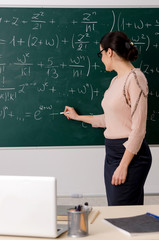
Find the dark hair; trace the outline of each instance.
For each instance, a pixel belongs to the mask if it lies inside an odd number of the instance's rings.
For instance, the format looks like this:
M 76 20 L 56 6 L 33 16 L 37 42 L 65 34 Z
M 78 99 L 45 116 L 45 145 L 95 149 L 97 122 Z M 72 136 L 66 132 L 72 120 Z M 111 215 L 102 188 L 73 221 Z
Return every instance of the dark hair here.
M 118 56 L 119 56 L 126 60 L 130 61 L 134 61 L 137 59 L 138 55 L 138 50 L 130 40 L 125 33 L 118 31 L 114 31 L 108 33 L 103 36 L 100 42 L 100 44 L 105 51 L 107 51 L 109 47 L 110 48 L 116 52 Z

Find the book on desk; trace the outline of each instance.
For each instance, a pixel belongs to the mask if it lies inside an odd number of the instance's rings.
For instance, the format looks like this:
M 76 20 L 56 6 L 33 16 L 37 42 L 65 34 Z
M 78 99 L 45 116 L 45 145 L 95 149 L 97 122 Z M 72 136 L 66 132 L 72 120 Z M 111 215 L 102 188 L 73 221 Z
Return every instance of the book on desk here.
M 153 233 L 159 233 L 159 216 L 155 216 L 157 215 L 150 213 L 146 213 L 144 214 L 130 217 L 114 218 L 105 218 L 104 220 L 105 222 L 110 224 L 115 227 L 122 232 L 128 235 L 133 235 Z

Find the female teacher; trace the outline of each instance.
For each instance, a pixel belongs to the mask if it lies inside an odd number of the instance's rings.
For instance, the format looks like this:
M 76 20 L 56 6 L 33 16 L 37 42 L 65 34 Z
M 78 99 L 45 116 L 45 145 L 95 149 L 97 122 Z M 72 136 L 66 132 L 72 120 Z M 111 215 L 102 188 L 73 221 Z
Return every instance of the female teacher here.
M 144 184 L 151 165 L 152 158 L 149 147 L 145 139 L 147 115 L 147 105 L 148 87 L 146 78 L 139 68 L 134 68 L 131 62 L 137 59 L 138 55 L 138 50 L 124 33 L 119 31 L 114 31 L 103 36 L 100 42 L 100 51 L 98 55 L 101 59 L 107 71 L 115 71 L 117 74 L 112 80 L 109 87 L 105 93 L 102 102 L 102 107 L 105 114 L 97 115 L 78 115 L 74 109 L 74 108 L 67 106 L 65 108 L 64 114 L 67 118 L 92 124 L 93 127 L 102 127 L 107 129 L 104 131 L 106 152 L 104 172 L 105 182 L 108 204 L 109 206 L 118 205 L 142 205 L 144 201 Z

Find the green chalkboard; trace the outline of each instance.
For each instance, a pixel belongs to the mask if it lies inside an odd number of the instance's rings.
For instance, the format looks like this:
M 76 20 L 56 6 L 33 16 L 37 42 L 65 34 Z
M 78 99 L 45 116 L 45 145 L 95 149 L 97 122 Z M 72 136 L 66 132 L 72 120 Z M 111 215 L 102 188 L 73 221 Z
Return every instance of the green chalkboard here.
M 135 67 L 140 67 L 148 79 L 150 92 L 149 97 L 149 105 L 147 131 L 147 137 L 149 144 L 159 144 L 159 64 L 158 60 L 159 52 L 159 8 L 121 8 L 51 8 L 0 8 L 0 147 L 64 146 L 104 145 L 103 129 L 96 129 L 87 124 L 66 119 L 61 113 L 64 109 L 65 105 L 73 106 L 81 114 L 102 114 L 101 102 L 103 95 L 115 73 L 106 72 L 103 64 L 97 56 L 99 49 L 99 42 L 102 36 L 107 32 L 114 30 L 125 31 L 138 48 L 140 53 L 139 59 L 135 62 Z

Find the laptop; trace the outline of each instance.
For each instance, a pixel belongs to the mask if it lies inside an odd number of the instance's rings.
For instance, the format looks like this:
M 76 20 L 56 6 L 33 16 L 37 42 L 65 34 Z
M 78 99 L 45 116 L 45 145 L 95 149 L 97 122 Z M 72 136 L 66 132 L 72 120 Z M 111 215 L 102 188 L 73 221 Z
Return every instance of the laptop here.
M 23 176 L 0 176 L 0 235 L 10 235 L 23 236 L 42 237 L 55 238 L 62 234 L 63 232 L 67 231 L 67 225 L 58 226 L 57 224 L 56 207 L 57 209 L 56 203 L 57 189 L 56 178 L 52 177 Z

